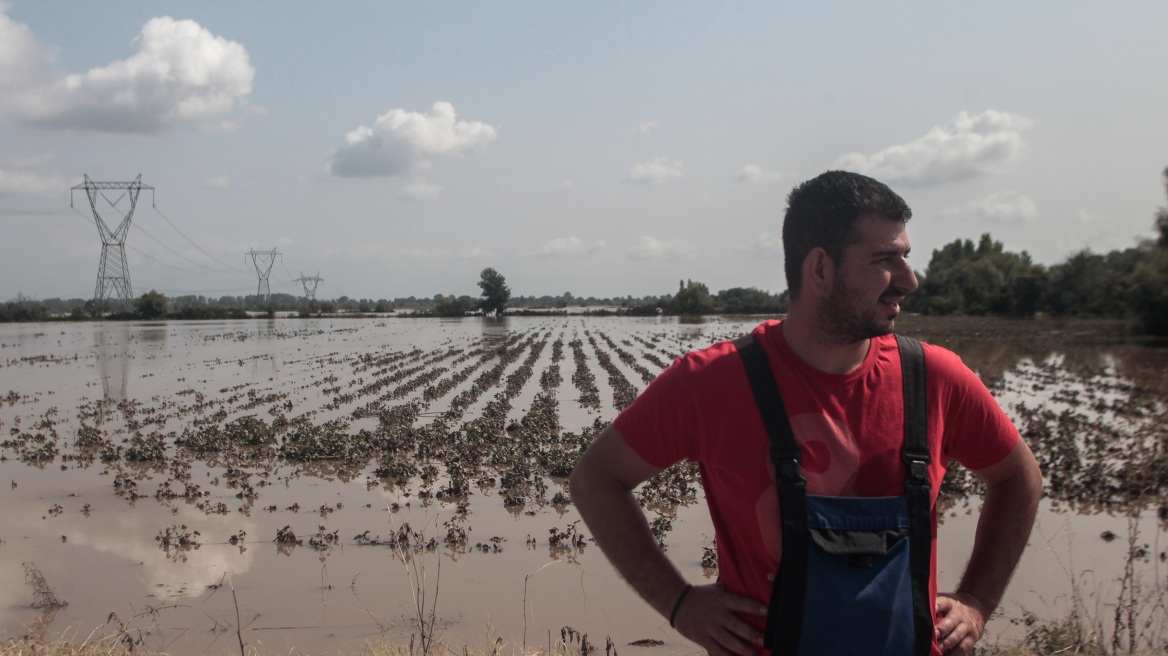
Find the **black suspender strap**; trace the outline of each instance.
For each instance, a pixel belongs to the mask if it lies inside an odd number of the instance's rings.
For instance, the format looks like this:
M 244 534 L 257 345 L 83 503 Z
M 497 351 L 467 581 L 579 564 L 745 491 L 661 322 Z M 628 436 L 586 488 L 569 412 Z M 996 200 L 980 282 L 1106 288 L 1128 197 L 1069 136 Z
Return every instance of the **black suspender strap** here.
M 767 616 L 764 646 L 776 656 L 794 655 L 798 648 L 802 626 L 807 567 L 806 484 L 799 472 L 801 450 L 795 439 L 771 368 L 764 350 L 751 334 L 747 334 L 734 342 L 743 361 L 752 390 L 770 440 L 770 456 L 775 468 L 777 493 L 781 515 L 782 559 L 779 572 L 773 586 Z
M 916 655 L 928 656 L 933 639 L 933 609 L 930 603 L 929 584 L 931 573 L 932 528 L 930 483 L 928 477 L 929 465 L 927 387 L 924 353 L 920 341 L 897 334 L 897 339 L 901 360 L 903 385 L 905 438 L 902 454 L 907 473 L 905 484 L 909 518 L 910 564 L 916 639 Z

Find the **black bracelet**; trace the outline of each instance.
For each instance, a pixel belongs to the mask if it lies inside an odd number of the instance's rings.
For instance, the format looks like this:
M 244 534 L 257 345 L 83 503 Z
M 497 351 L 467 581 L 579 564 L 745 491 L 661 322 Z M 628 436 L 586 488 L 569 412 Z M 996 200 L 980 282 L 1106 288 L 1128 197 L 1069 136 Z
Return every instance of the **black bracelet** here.
M 675 627 L 675 620 L 682 603 L 693 586 L 687 583 L 677 599 L 670 614 L 669 621 L 671 627 Z

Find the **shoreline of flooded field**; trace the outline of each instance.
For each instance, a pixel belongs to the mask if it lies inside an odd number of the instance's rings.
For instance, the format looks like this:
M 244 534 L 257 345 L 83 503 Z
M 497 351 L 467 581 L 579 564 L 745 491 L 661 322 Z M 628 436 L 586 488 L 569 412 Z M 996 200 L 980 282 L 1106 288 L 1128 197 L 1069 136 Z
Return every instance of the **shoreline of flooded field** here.
M 583 446 L 660 370 L 683 352 L 750 330 L 757 318 L 604 318 L 556 316 L 494 320 L 340 319 L 138 324 L 112 323 L 0 325 L 0 500 L 9 509 L 0 519 L 0 628 L 9 635 L 98 626 L 175 654 L 231 650 L 237 640 L 285 651 L 354 650 L 367 640 L 409 641 L 423 623 L 454 643 L 488 648 L 496 636 L 519 648 L 539 648 L 560 641 L 563 627 L 622 644 L 641 639 L 661 640 L 670 651 L 689 651 L 688 645 L 622 583 L 589 538 L 570 501 L 564 478 Z M 1019 322 L 965 321 L 958 332 L 926 318 L 905 318 L 901 330 L 954 349 L 987 380 L 1040 455 L 1052 493 L 1002 609 L 1006 617 L 1060 606 L 1087 570 L 1095 572 L 1092 593 L 1103 610 L 1139 577 L 1143 594 L 1163 594 L 1164 520 L 1159 462 L 1164 434 L 1166 351 L 1102 336 L 1098 343 L 1035 341 L 1032 330 L 1009 340 Z M 690 581 L 713 580 L 703 561 L 713 533 L 693 471 L 681 469 L 638 493 L 659 538 Z M 938 551 L 941 588 L 955 584 L 974 528 L 976 485 L 957 471 L 948 482 Z M 990 624 L 992 636 L 1015 631 L 1004 618 Z M 50 593 L 66 606 L 33 608 Z M 1130 526 L 1124 514 L 1134 507 L 1140 519 Z

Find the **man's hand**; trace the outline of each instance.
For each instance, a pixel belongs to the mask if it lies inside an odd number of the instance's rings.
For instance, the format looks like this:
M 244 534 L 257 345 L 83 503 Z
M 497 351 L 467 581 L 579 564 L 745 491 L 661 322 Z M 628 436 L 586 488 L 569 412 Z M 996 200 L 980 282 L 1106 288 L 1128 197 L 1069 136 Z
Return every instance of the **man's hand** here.
M 941 652 L 946 655 L 963 656 L 970 653 L 974 645 L 983 635 L 987 614 L 982 605 L 973 595 L 962 592 L 938 594 L 936 602 L 936 612 L 939 617 L 935 624 L 936 639 Z
M 759 652 L 763 643 L 763 633 L 735 613 L 743 613 L 765 616 L 767 609 L 765 605 L 755 600 L 725 592 L 720 582 L 708 585 L 694 586 L 685 597 L 677 611 L 674 625 L 682 635 L 699 644 L 712 656 L 727 656 L 734 654 L 741 656 L 750 656 Z

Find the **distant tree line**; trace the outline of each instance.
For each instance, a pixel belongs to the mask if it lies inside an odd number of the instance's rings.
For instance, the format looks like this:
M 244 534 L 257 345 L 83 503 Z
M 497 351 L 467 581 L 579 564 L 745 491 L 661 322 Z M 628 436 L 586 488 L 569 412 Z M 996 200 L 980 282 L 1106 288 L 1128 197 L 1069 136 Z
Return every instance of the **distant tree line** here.
M 0 305 L 0 322 L 44 321 L 52 316 L 52 311 L 44 304 L 19 294 L 15 299 Z
M 920 288 L 905 301 L 904 310 L 933 315 L 992 315 L 1027 317 L 1037 315 L 1126 318 L 1136 329 L 1154 335 L 1168 335 L 1168 207 L 1160 207 L 1153 217 L 1154 238 L 1139 240 L 1135 246 L 1102 254 L 1086 249 L 1073 254 L 1063 262 L 1049 267 L 1034 263 L 1027 252 L 1010 252 L 987 232 L 976 242 L 960 238 L 933 251 L 925 273 L 918 273 Z M 490 313 L 563 310 L 570 307 L 596 308 L 634 315 L 669 314 L 779 314 L 788 310 L 788 293 L 775 294 L 755 288 L 734 287 L 711 294 L 705 283 L 682 279 L 675 294 L 639 297 L 578 297 L 568 292 L 558 296 L 513 296 L 502 274 L 489 267 L 480 274 L 481 297 L 436 294 L 431 298 L 353 299 L 347 297 L 318 301 L 276 292 L 266 301 L 258 295 L 209 297 L 192 295 L 169 298 L 153 289 L 134 301 L 133 311 L 106 315 L 112 318 L 163 319 L 242 318 L 257 310 L 272 316 L 277 312 L 297 311 L 301 316 L 339 313 L 387 313 L 401 309 L 425 316 L 461 316 L 475 312 Z M 100 315 L 93 299 L 47 299 L 39 302 L 22 296 L 0 305 L 0 322 L 86 319 Z M 1163 173 L 1168 193 L 1168 167 Z
M 958 314 L 1027 317 L 1040 313 L 1056 316 L 1127 318 L 1142 332 L 1161 335 L 1168 334 L 1168 247 L 1161 245 L 1165 238 L 1144 241 L 1137 246 L 1104 254 L 1082 249 L 1062 263 L 1047 267 L 1033 263 L 1026 252 L 1014 253 L 1007 251 L 987 233 L 975 244 L 970 240 L 956 240 L 933 252 L 926 274 L 917 274 L 921 279 L 921 288 L 905 301 L 905 310 L 934 315 Z
M 1033 263 L 1027 252 L 1011 253 L 987 233 L 975 244 L 970 240 L 956 240 L 933 252 L 925 274 L 920 274 L 922 287 L 905 302 L 906 310 L 938 315 L 954 314 L 1028 317 L 1040 313 L 1056 316 L 1126 318 L 1140 331 L 1157 335 L 1168 335 L 1168 206 L 1156 210 L 1153 223 L 1154 238 L 1139 240 L 1135 246 L 1102 254 L 1085 249 L 1073 254 L 1062 263 L 1047 267 Z M 1168 193 L 1168 171 L 1167 167 L 1163 173 Z
M 711 294 L 707 286 L 703 283 L 691 280 L 681 280 L 676 294 L 660 296 L 647 303 L 643 303 L 630 307 L 627 313 L 635 315 L 667 314 L 688 315 L 715 314 L 764 314 L 771 315 L 784 313 L 788 310 L 789 299 L 786 291 L 776 294 L 755 288 L 734 287 Z

